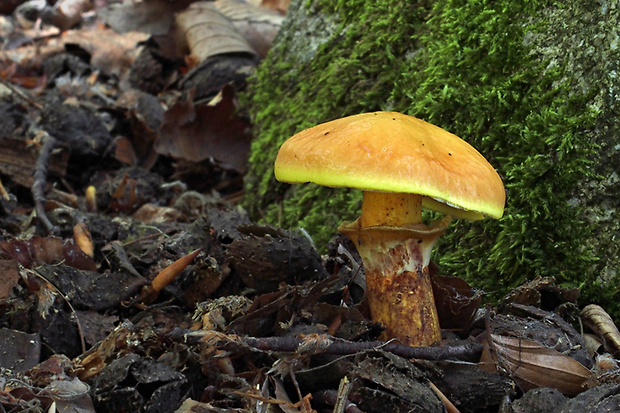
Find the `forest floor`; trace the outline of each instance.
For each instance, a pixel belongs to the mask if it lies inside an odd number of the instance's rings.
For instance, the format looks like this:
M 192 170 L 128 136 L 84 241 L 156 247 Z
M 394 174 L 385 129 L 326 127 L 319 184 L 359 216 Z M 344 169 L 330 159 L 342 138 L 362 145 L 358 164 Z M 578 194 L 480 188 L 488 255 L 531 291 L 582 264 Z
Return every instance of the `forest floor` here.
M 383 326 L 371 320 L 364 298 L 364 271 L 354 247 L 346 238 L 336 235 L 322 257 L 304 233 L 254 222 L 240 206 L 253 125 L 235 99 L 276 33 L 288 2 L 262 2 L 276 10 L 250 9 L 221 0 L 191 11 L 190 17 L 198 17 L 209 47 L 190 45 L 190 58 L 170 31 L 172 16 L 185 10 L 188 2 L 138 2 L 127 5 L 75 1 L 52 7 L 44 2 L 2 2 L 0 33 L 0 213 L 0 412 L 236 412 L 241 411 L 332 412 L 553 412 L 620 411 L 620 376 L 615 357 L 619 349 L 618 331 L 601 307 L 577 308 L 578 290 L 556 285 L 553 279 L 534 279 L 495 305 L 482 306 L 482 294 L 458 278 L 442 277 L 433 265 L 434 290 L 442 327 L 442 341 L 430 347 L 412 347 L 380 339 Z M 220 33 L 209 33 L 209 22 L 234 21 L 246 27 L 221 25 Z M 264 25 L 247 30 L 253 19 L 238 17 L 262 15 Z

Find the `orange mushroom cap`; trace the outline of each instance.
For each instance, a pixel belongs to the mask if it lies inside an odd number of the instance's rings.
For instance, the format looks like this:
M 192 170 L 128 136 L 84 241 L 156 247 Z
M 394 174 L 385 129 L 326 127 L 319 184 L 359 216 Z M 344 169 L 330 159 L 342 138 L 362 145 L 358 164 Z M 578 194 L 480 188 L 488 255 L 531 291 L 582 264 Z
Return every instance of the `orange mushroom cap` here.
M 504 214 L 505 192 L 501 178 L 485 158 L 469 144 L 455 135 L 420 119 L 395 112 L 372 112 L 341 118 L 312 127 L 296 134 L 285 142 L 280 149 L 275 162 L 275 175 L 277 180 L 290 183 L 301 183 L 310 182 L 331 187 L 350 187 L 369 191 L 410 193 L 424 195 L 423 206 L 458 218 L 481 219 L 486 215 L 498 219 Z

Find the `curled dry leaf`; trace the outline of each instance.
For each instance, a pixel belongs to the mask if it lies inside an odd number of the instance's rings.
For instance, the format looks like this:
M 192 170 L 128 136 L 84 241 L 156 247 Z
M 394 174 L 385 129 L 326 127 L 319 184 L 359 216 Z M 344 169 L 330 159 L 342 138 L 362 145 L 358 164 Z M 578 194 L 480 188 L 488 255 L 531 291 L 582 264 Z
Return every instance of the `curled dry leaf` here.
M 194 105 L 191 95 L 186 101 L 179 101 L 165 112 L 163 121 L 159 131 L 159 135 L 155 142 L 155 149 L 158 154 L 193 162 L 200 162 L 211 157 L 227 168 L 240 172 L 245 172 L 251 137 L 249 133 L 250 124 L 235 116 L 236 107 L 234 101 L 235 92 L 233 86 L 225 85 L 221 92 L 221 99 L 213 105 L 207 104 Z
M 202 250 L 202 248 L 200 248 L 178 259 L 158 273 L 158 274 L 149 286 L 144 287 L 141 294 L 142 301 L 145 303 L 149 303 L 155 300 L 163 288 L 172 282 L 176 277 L 180 275 Z
M 228 53 L 246 53 L 254 55 L 256 52 L 228 18 L 221 13 L 211 2 L 195 2 L 187 9 L 177 14 L 175 19 L 178 30 L 177 36 L 181 37 L 181 41 L 185 40 L 193 58 L 199 62 L 203 62 L 208 58 L 216 55 Z
M 291 0 L 248 0 L 248 3 L 252 4 L 258 7 L 277 11 L 284 15 L 287 11 Z
M 19 67 L 34 70 L 40 70 L 43 61 L 52 56 L 66 52 L 67 45 L 77 45 L 88 52 L 91 56 L 90 61 L 91 65 L 105 74 L 121 76 L 126 73 L 139 53 L 138 43 L 146 40 L 148 36 L 142 33 L 132 32 L 119 35 L 110 29 L 97 27 L 92 29 L 69 30 L 59 37 L 52 38 L 43 44 L 35 44 L 22 47 L 12 50 L 4 50 L 0 52 L 0 61 L 11 61 L 17 63 Z
M 432 278 L 433 290 L 440 322 L 442 329 L 446 329 L 460 333 L 466 333 L 474 322 L 477 311 L 480 306 L 482 300 L 482 296 L 481 292 L 473 288 L 463 279 L 456 277 L 448 277 L 435 274 Z
M 82 21 L 82 14 L 92 9 L 92 5 L 90 0 L 61 0 L 52 5 L 44 1 L 32 0 L 23 3 L 16 8 L 15 15 L 19 22 L 26 27 L 33 27 L 38 19 L 45 23 L 55 26 L 62 31 L 67 30 L 75 26 Z
M 284 17 L 279 13 L 255 6 L 244 1 L 238 0 L 216 0 L 213 4 L 220 12 L 230 20 L 260 57 L 265 57 L 271 45 L 281 26 Z
M 593 373 L 577 361 L 551 348 L 546 347 L 536 342 L 518 338 L 491 334 L 480 361 L 482 367 L 491 371 L 495 370 L 509 374 L 519 385 L 524 392 L 533 388 L 544 387 L 554 388 L 569 396 L 573 396 L 585 391 L 588 383 L 593 378 Z
M 94 256 L 94 248 L 93 243 L 92 236 L 87 226 L 83 222 L 79 222 L 74 226 L 73 230 L 74 240 L 76 244 L 86 255 L 92 259 Z
M 28 240 L 24 241 L 17 240 L 13 241 L 4 241 L 0 242 L 0 259 L 11 259 L 15 260 L 27 268 L 32 268 L 44 264 L 51 264 L 63 261 L 65 264 L 78 269 L 90 271 L 96 271 L 97 267 L 94 261 L 89 257 L 71 240 L 65 240 L 55 237 L 46 237 L 34 236 Z
M 185 9 L 190 2 L 187 0 L 173 1 L 161 0 L 150 0 L 148 1 L 141 1 L 115 2 L 104 8 L 99 9 L 97 12 L 99 18 L 117 33 L 140 32 L 156 36 L 167 35 L 174 20 L 174 13 Z
M 0 260 L 0 301 L 4 300 L 9 297 L 12 290 L 18 283 L 20 278 L 19 269 L 18 265 L 16 260 Z
M 594 304 L 590 304 L 582 309 L 581 314 L 581 318 L 584 324 L 594 332 L 603 342 L 605 349 L 609 352 L 615 355 L 620 354 L 620 332 L 610 316 L 602 307 Z

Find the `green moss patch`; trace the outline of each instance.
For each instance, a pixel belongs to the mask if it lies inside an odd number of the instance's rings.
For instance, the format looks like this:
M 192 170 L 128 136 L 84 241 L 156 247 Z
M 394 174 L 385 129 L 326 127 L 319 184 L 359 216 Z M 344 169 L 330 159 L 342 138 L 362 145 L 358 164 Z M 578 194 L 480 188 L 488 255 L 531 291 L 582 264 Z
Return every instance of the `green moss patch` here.
M 277 183 L 273 177 L 273 162 L 280 144 L 298 130 L 338 117 L 376 110 L 395 110 L 422 118 L 454 133 L 475 146 L 498 170 L 507 189 L 507 208 L 503 219 L 453 223 L 433 254 L 443 274 L 463 276 L 496 298 L 509 288 L 537 275 L 554 276 L 562 283 L 581 286 L 587 298 L 611 299 L 612 291 L 604 298 L 593 270 L 596 258 L 578 202 L 574 201 L 576 187 L 587 177 L 596 178 L 590 164 L 597 147 L 589 137 L 602 111 L 594 102 L 599 91 L 583 85 L 570 53 L 552 53 L 541 47 L 554 30 L 553 11 L 568 7 L 544 1 L 439 1 L 418 3 L 397 1 L 312 1 L 290 6 L 293 13 L 305 13 L 304 19 L 291 17 L 267 59 L 260 67 L 245 98 L 257 125 L 246 189 L 246 206 L 253 216 L 284 227 L 304 227 L 313 237 L 319 250 L 323 250 L 341 221 L 353 219 L 359 214 L 361 192 Z M 312 35 L 302 39 L 288 34 L 306 29 L 318 15 L 322 24 L 333 29 L 318 45 Z

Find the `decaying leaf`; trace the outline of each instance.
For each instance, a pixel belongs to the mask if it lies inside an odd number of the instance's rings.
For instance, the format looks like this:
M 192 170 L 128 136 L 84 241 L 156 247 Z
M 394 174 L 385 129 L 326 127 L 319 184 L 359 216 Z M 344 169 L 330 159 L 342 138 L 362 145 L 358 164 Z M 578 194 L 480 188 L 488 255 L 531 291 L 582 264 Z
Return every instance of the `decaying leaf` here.
M 554 277 L 541 277 L 539 276 L 534 279 L 527 282 L 513 290 L 501 300 L 500 307 L 507 306 L 514 304 L 528 305 L 540 308 L 550 309 L 563 303 L 576 303 L 579 296 L 579 290 L 575 288 L 566 287 L 558 285 Z
M 230 20 L 260 57 L 265 57 L 273 41 L 279 30 L 284 18 L 281 14 L 267 9 L 258 7 L 241 0 L 216 0 L 213 4 L 220 12 Z
M 437 308 L 440 322 L 442 329 L 448 329 L 460 333 L 464 333 L 468 331 L 474 321 L 478 309 L 482 300 L 482 294 L 471 286 L 463 279 L 456 277 L 450 277 L 435 275 L 432 277 L 433 287 L 433 294 L 435 298 Z
M 284 15 L 287 11 L 291 0 L 248 0 L 248 3 L 252 4 L 259 7 L 277 11 Z
M 18 371 L 22 371 L 27 370 L 35 366 L 38 362 L 41 355 L 41 344 L 40 335 L 37 333 L 28 334 L 21 331 L 0 327 L 0 365 L 5 369 L 10 369 Z
M 592 377 L 592 372 L 575 360 L 551 348 L 546 347 L 533 341 L 506 336 L 491 334 L 481 358 L 481 367 L 491 371 L 495 370 L 509 374 L 519 385 L 525 391 L 533 388 L 542 387 L 555 388 L 566 395 L 573 396 L 585 391 L 587 383 Z
M 149 303 L 155 300 L 164 287 L 171 283 L 175 278 L 179 276 L 184 269 L 191 263 L 202 250 L 201 248 L 178 259 L 162 270 L 157 275 L 150 285 L 144 287 L 142 291 L 142 301 Z
M 609 352 L 616 355 L 620 354 L 620 332 L 611 317 L 600 305 L 590 304 L 583 308 L 581 312 L 581 316 L 583 323 L 593 331 L 596 335 L 602 339 L 605 349 Z
M 176 14 L 176 24 L 179 30 L 178 35 L 185 40 L 193 58 L 198 62 L 202 62 L 212 56 L 229 53 L 241 53 L 256 54 L 256 52 L 237 29 L 232 22 L 215 7 L 212 2 L 195 2 L 188 9 Z
M 189 2 L 185 0 L 177 1 L 155 0 L 149 0 L 147 1 L 131 1 L 119 3 L 114 3 L 97 11 L 98 17 L 104 21 L 111 28 L 118 33 L 124 33 L 136 31 L 153 35 L 165 35 L 169 31 L 174 19 L 174 13 L 184 9 Z
M 217 299 L 197 303 L 195 312 L 191 319 L 201 323 L 203 329 L 211 331 L 223 331 L 231 321 L 240 316 L 244 315 L 248 310 L 253 302 L 246 297 L 240 296 L 230 296 L 226 297 L 221 297 Z
M 87 226 L 83 222 L 79 222 L 74 226 L 73 230 L 74 240 L 76 244 L 86 255 L 92 259 L 94 256 L 94 248 L 93 243 L 92 236 Z
M 49 264 L 56 263 L 63 261 L 68 265 L 78 269 L 90 271 L 96 271 L 97 267 L 94 261 L 89 257 L 71 240 L 65 240 L 55 237 L 44 237 L 35 236 L 26 241 L 6 241 L 0 242 L 0 257 L 4 257 L 10 259 L 14 259 L 24 266 L 29 268 L 44 264 Z
M 34 169 L 38 155 L 38 148 L 24 139 L 18 139 L 17 137 L 7 136 L 0 139 L 0 173 L 11 177 L 12 181 L 22 186 L 30 188 L 33 182 Z M 66 176 L 66 170 L 69 158 L 69 151 L 63 150 L 52 154 L 49 165 L 49 174 L 62 177 Z
M 20 278 L 19 269 L 18 265 L 16 260 L 0 260 L 0 301 L 6 299 L 9 295 L 11 291 L 18 283 Z
M 211 157 L 228 168 L 241 172 L 245 171 L 250 142 L 249 124 L 235 116 L 234 90 L 232 86 L 225 86 L 221 92 L 221 98 L 215 105 L 206 104 L 195 105 L 191 96 L 185 101 L 177 102 L 166 112 L 155 143 L 155 149 L 157 153 L 192 162 L 199 162 Z
M 226 254 L 231 266 L 247 286 L 263 293 L 277 290 L 280 283 L 300 284 L 304 281 L 323 279 L 328 275 L 321 263 L 321 259 L 314 249 L 310 241 L 301 233 L 269 226 L 247 225 L 236 228 L 244 235 L 226 246 Z
M 0 61 L 11 61 L 16 63 L 21 67 L 35 70 L 41 67 L 43 61 L 51 56 L 66 52 L 66 47 L 76 45 L 90 53 L 90 61 L 91 65 L 105 74 L 121 76 L 127 72 L 139 52 L 138 43 L 147 40 L 147 34 L 132 32 L 120 35 L 108 28 L 69 30 L 60 37 L 50 39 L 44 45 L 37 44 L 25 46 L 14 50 L 5 50 L 0 53 Z
M 133 133 L 130 136 L 117 138 L 115 155 L 118 160 L 127 165 L 140 166 L 148 170 L 154 165 L 157 159 L 157 154 L 153 147 L 154 142 L 157 136 L 157 132 L 164 114 L 164 109 L 158 99 L 154 96 L 136 89 L 131 89 L 123 93 L 116 103 L 126 111 L 125 115 Z

